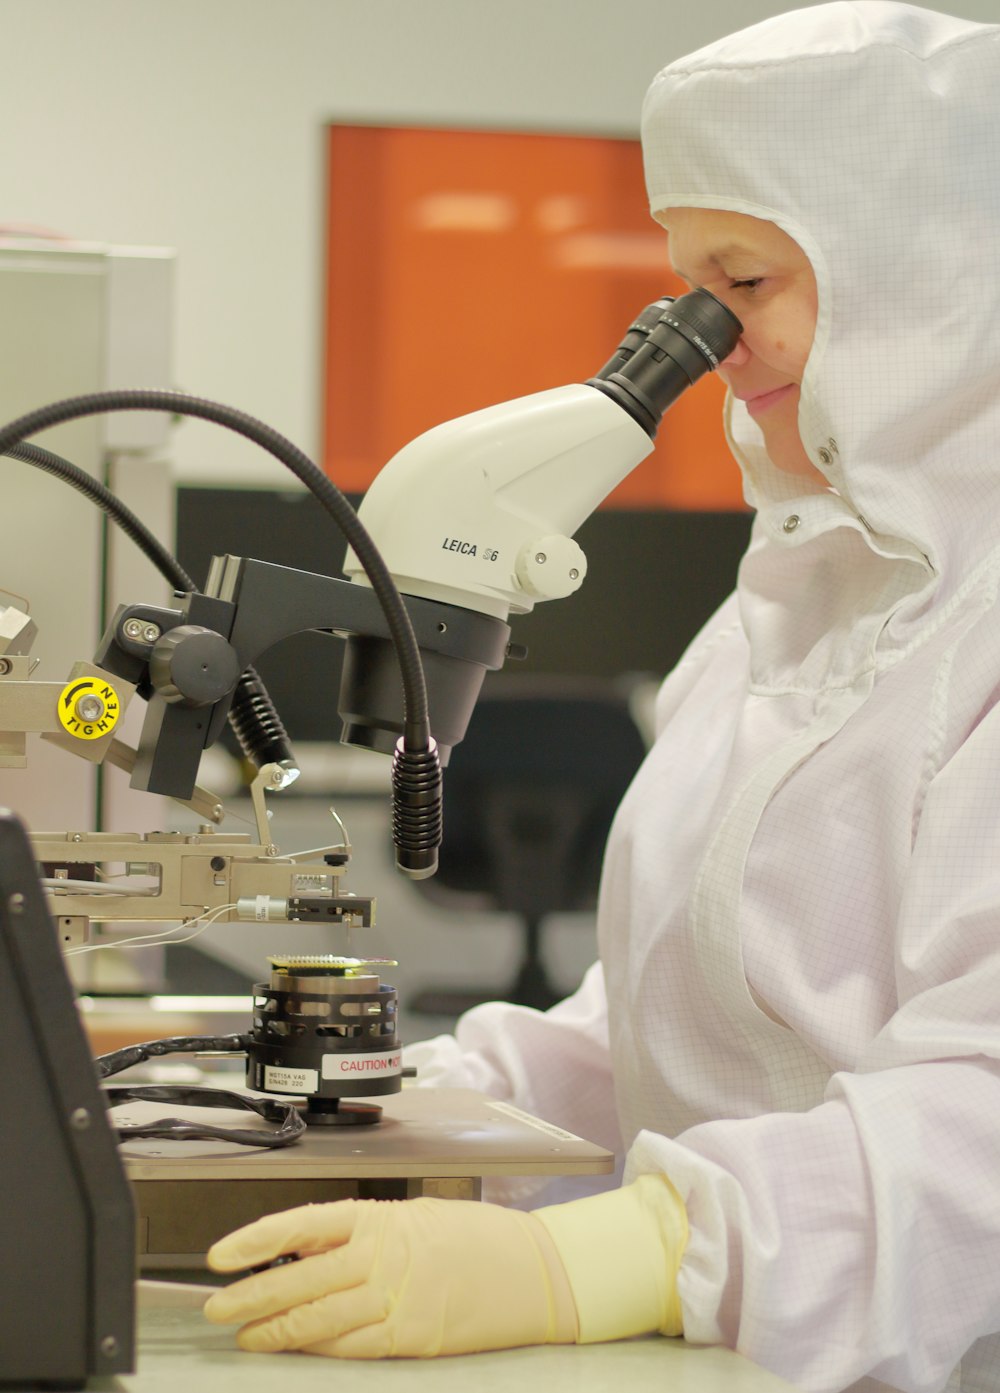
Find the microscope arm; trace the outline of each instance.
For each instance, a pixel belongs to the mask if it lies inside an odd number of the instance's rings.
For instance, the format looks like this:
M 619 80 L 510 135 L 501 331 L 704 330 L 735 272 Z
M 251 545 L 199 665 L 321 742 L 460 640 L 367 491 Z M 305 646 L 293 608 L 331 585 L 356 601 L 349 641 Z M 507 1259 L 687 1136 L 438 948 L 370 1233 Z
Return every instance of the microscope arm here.
M 381 713 L 391 707 L 396 713 L 361 743 L 389 751 L 403 726 L 402 697 L 385 617 L 372 591 L 341 580 L 230 555 L 213 560 L 205 595 L 187 595 L 175 611 L 139 605 L 120 607 L 97 655 L 101 666 L 133 683 L 148 704 L 131 786 L 185 800 L 192 796 L 202 751 L 220 735 L 238 675 L 278 640 L 299 632 L 324 631 L 348 639 L 348 657 L 340 707 L 345 721 L 362 737 L 373 700 Z M 459 612 L 430 600 L 414 598 L 405 603 L 438 696 L 434 709 L 434 734 L 444 754 L 463 733 L 486 670 L 500 667 L 506 655 L 510 629 L 503 622 L 472 611 Z
M 220 798 L 196 785 L 183 804 L 204 819 L 197 832 L 108 833 L 83 830 L 34 832 L 32 842 L 64 948 L 87 942 L 93 923 L 109 925 L 138 922 L 182 923 L 211 914 L 220 921 L 318 922 L 366 927 L 373 922 L 374 900 L 342 893 L 338 885 L 350 859 L 350 847 L 343 843 L 283 857 L 273 843 L 264 795 L 288 782 L 288 769 L 273 761 L 260 768 L 251 791 L 257 834 L 217 832 L 225 811 Z M 34 681 L 30 651 L 36 628 L 23 611 L 0 606 L 0 768 L 27 768 L 26 734 L 37 734 L 93 764 L 106 763 L 131 773 L 137 753 L 117 738 L 118 722 L 134 691 L 136 683 L 93 663 L 78 662 L 64 682 Z M 180 617 L 178 613 L 135 607 L 127 621 L 130 634 L 148 634 Z M 133 661 L 130 676 L 142 679 L 147 665 Z M 121 669 L 130 666 L 122 654 Z

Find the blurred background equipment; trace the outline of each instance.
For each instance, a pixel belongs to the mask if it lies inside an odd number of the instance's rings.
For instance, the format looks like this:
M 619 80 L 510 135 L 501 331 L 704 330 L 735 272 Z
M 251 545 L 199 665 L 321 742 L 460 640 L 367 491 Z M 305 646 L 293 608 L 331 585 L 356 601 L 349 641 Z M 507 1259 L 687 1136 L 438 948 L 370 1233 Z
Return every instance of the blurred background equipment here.
M 163 247 L 117 247 L 83 242 L 0 239 L 0 320 L 9 339 L 0 376 L 0 420 L 6 421 L 57 397 L 110 389 L 140 381 L 165 388 L 173 385 L 175 256 Z M 151 604 L 165 601 L 170 587 L 127 537 L 107 525 L 100 511 L 71 488 L 21 462 L 3 458 L 2 572 L 0 583 L 21 595 L 39 629 L 32 653 L 40 678 L 64 678 L 74 660 L 92 655 L 106 621 L 109 598 L 123 591 L 141 594 Z M 46 434 L 45 443 L 113 491 L 160 538 L 172 537 L 174 496 L 168 457 L 169 419 L 149 412 L 72 421 Z M 0 802 L 15 809 L 31 827 L 86 826 L 162 819 L 163 804 L 133 793 L 122 779 L 107 783 L 91 764 L 70 760 L 46 742 L 36 742 L 29 769 L 0 768 Z M 130 726 L 126 718 L 118 734 L 127 740 Z
M 543 930 L 549 915 L 591 910 L 595 907 L 605 842 L 617 807 L 645 753 L 646 745 L 633 710 L 628 683 L 548 674 L 524 678 L 499 674 L 486 680 L 464 741 L 455 752 L 444 782 L 444 837 L 438 874 L 419 885 L 426 898 L 452 917 L 457 935 L 470 933 L 458 915 L 487 910 L 516 914 L 520 923 L 522 952 L 515 974 L 507 984 L 485 983 L 458 992 L 429 987 L 411 997 L 409 1010 L 434 1016 L 454 1016 L 484 1000 L 501 999 L 544 1010 L 563 995 L 551 979 L 544 960 Z

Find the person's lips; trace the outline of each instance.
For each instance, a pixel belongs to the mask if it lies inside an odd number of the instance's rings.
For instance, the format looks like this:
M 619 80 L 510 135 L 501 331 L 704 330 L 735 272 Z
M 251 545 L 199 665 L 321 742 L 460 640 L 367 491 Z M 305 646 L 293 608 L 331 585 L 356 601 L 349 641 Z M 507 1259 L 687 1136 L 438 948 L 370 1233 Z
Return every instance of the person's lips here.
M 796 390 L 797 384 L 791 383 L 781 387 L 744 398 L 749 414 L 754 417 L 768 410 L 782 401 Z

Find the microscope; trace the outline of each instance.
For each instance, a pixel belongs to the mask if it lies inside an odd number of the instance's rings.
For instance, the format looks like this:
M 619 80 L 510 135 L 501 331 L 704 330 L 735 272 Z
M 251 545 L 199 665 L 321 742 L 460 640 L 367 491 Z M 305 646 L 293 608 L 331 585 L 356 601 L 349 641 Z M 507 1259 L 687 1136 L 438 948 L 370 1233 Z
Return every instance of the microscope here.
M 0 1380 L 105 1375 L 131 1368 L 132 1331 L 123 1266 L 132 1264 L 127 1192 L 106 1124 L 106 1095 L 98 1090 L 47 916 L 66 945 L 84 943 L 95 924 L 217 917 L 217 922 L 371 924 L 374 902 L 340 893 L 350 849 L 341 845 L 283 858 L 271 842 L 264 799 L 296 777 L 295 759 L 252 667 L 260 654 L 289 634 L 316 629 L 347 644 L 338 708 L 345 742 L 393 757 L 393 835 L 398 869 L 413 879 L 434 874 L 441 837 L 441 770 L 464 735 L 486 672 L 500 668 L 512 650 L 508 617 L 572 593 L 583 583 L 588 563 L 572 534 L 651 449 L 661 416 L 684 390 L 732 353 L 742 328 L 727 306 L 702 288 L 677 299 L 659 299 L 637 316 L 610 360 L 587 382 L 541 392 L 448 421 L 409 443 L 383 468 L 356 515 L 333 484 L 288 440 L 245 413 L 177 393 L 137 390 L 94 394 L 46 406 L 0 428 L 0 455 L 45 456 L 24 440 L 51 425 L 102 411 L 147 409 L 199 416 L 238 431 L 282 460 L 317 496 L 348 538 L 344 581 L 236 556 L 215 557 L 203 590 L 174 574 L 175 605 L 121 604 L 91 661 L 78 664 L 64 682 L 38 682 L 30 671 L 31 624 L 19 609 L 0 607 L 0 764 L 25 762 L 24 733 L 39 732 L 71 753 L 127 770 L 132 787 L 169 795 L 203 817 L 198 834 L 73 832 L 25 834 L 16 818 L 0 816 L 0 991 L 15 1023 L 12 1077 L 31 1078 L 37 1103 L 31 1147 L 4 1148 L 3 1184 L 36 1219 L 51 1199 L 39 1193 L 38 1154 L 54 1157 L 68 1181 L 50 1247 L 71 1279 L 62 1294 L 66 1348 L 53 1341 L 51 1369 L 25 1372 L 38 1351 L 17 1353 L 15 1325 L 4 1336 Z M 293 1140 L 303 1126 L 361 1125 L 377 1120 L 369 1106 L 350 1101 L 402 1087 L 395 993 L 371 961 L 280 957 L 255 992 L 252 1029 L 213 1046 L 247 1054 L 247 1083 L 266 1118 L 271 1095 L 304 1099 L 301 1113 L 285 1106 L 282 1141 Z M 242 744 L 259 769 L 252 787 L 256 835 L 220 833 L 223 804 L 197 784 L 200 759 L 234 714 Z M 134 694 L 146 701 L 146 716 L 135 750 L 116 737 L 119 714 Z M 65 1311 L 82 1303 L 76 1339 Z

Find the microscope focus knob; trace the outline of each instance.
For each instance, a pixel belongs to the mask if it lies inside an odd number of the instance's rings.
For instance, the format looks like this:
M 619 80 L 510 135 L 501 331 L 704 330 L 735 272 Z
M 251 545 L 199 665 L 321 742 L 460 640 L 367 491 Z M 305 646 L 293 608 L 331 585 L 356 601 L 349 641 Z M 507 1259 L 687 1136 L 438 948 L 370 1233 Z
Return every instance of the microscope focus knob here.
M 585 554 L 575 540 L 559 535 L 550 535 L 536 539 L 522 547 L 518 555 L 515 568 L 517 580 L 524 591 L 535 598 L 549 599 L 566 597 L 578 589 L 586 575 L 587 563 Z
M 149 658 L 149 672 L 153 687 L 168 703 L 188 707 L 199 707 L 212 704 L 231 693 L 240 676 L 240 663 L 235 651 L 222 634 L 196 625 L 182 625 L 166 631 L 156 642 Z

